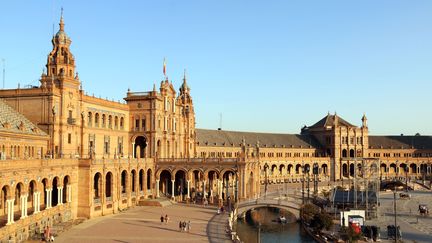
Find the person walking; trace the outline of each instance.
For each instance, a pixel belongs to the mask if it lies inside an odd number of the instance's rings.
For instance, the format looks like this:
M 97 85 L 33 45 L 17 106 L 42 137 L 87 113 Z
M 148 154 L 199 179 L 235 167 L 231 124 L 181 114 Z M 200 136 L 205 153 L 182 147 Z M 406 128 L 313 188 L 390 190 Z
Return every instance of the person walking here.
M 182 227 L 183 225 L 181 220 L 179 223 L 179 231 L 182 231 Z
M 162 214 L 160 218 L 161 224 L 163 224 L 164 220 L 164 216 Z
M 167 214 L 165 216 L 165 224 L 168 224 L 169 218 Z
M 189 233 L 191 229 L 191 222 L 190 219 L 186 225 L 187 229 L 185 230 Z

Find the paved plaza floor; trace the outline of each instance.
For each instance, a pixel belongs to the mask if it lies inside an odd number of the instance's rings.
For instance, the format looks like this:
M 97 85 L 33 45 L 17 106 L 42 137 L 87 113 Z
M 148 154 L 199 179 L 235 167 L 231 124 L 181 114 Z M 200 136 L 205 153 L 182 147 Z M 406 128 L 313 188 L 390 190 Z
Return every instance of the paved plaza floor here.
M 122 242 L 120 243 L 133 242 L 229 242 L 227 237 L 224 232 L 227 214 L 221 215 L 216 215 L 216 209 L 212 208 L 195 207 L 176 204 L 168 207 L 135 207 L 121 213 L 92 219 L 74 227 L 68 231 L 63 233 L 56 238 L 56 242 Z M 188 221 L 191 220 L 191 229 L 189 233 L 179 231 L 179 221 Z M 160 217 L 167 214 L 169 218 L 168 224 L 161 224 Z

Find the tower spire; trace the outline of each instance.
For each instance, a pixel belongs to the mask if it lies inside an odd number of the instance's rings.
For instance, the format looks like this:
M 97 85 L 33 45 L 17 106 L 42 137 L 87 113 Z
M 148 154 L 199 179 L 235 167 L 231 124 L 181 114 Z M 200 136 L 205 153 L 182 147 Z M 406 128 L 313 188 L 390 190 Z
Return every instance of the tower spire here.
M 63 6 L 61 9 L 61 16 L 59 25 L 60 27 L 60 31 L 64 31 L 64 27 L 63 12 Z

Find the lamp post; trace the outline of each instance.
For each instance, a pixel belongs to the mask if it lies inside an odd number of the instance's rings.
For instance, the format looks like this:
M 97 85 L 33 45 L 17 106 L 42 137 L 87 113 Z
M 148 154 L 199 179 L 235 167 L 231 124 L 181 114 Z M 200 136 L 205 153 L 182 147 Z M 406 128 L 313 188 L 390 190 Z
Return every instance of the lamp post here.
M 313 167 L 313 171 L 314 185 L 314 197 L 316 197 L 318 193 L 318 181 L 319 167 L 318 163 L 314 163 Z
M 305 166 L 305 171 L 307 174 L 307 201 L 309 204 L 310 196 L 310 170 L 309 166 Z
M 265 175 L 265 198 L 267 194 L 268 178 L 268 166 L 269 168 L 268 164 L 266 164 L 264 165 Z
M 303 206 L 305 203 L 304 188 L 304 183 L 305 185 L 304 181 L 305 179 L 304 175 L 305 171 L 304 164 L 303 162 L 301 167 L 302 173 L 302 202 Z
M 406 184 L 405 191 L 408 192 L 408 175 L 409 169 L 408 164 L 406 164 L 405 169 L 405 174 Z

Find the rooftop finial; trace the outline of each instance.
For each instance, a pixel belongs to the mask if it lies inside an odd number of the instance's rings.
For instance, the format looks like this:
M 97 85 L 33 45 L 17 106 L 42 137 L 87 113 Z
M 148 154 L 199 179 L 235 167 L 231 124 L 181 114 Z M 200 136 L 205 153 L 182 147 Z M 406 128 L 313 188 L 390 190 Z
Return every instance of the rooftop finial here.
M 184 69 L 184 76 L 183 81 L 186 82 L 186 69 Z
M 63 12 L 63 6 L 61 9 L 61 15 L 60 22 L 59 27 L 60 25 L 60 31 L 64 31 L 64 27 Z

